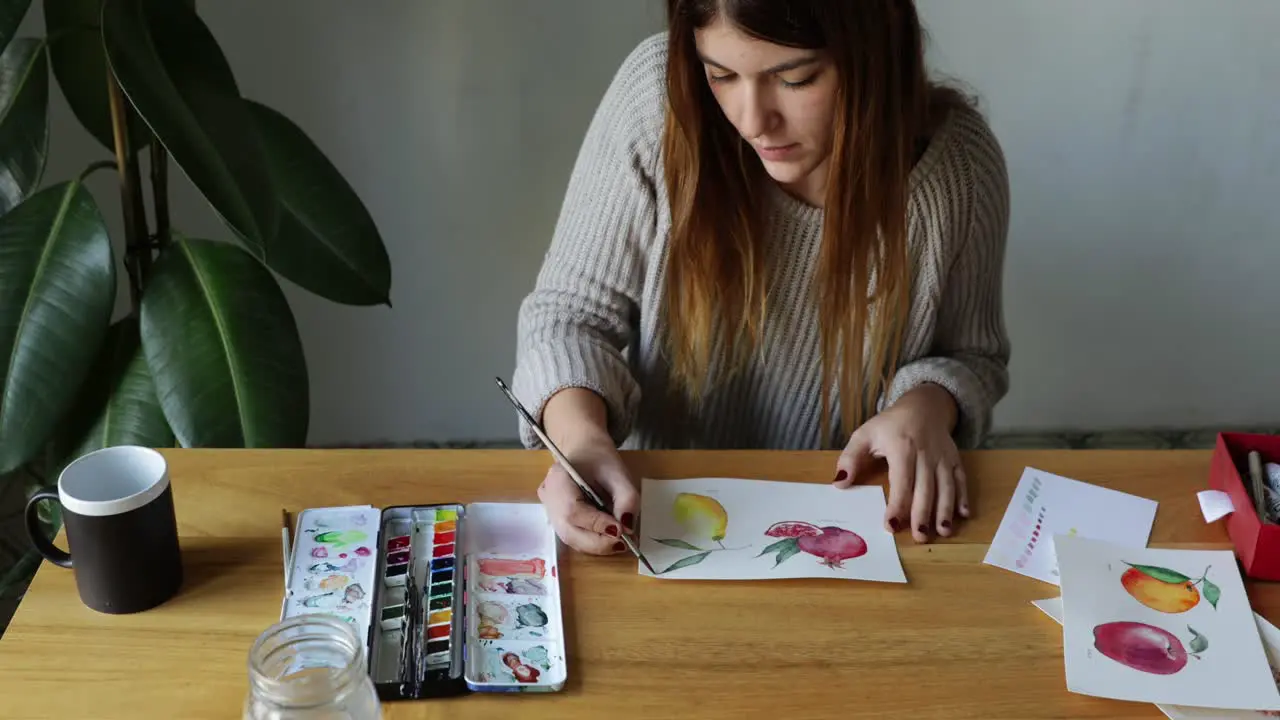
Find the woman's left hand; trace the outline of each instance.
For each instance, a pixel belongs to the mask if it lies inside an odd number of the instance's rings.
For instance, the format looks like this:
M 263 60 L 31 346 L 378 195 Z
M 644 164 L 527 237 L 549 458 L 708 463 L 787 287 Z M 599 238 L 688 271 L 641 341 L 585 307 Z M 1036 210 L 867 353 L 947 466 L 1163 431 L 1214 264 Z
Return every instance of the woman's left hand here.
M 941 536 L 951 536 L 956 512 L 962 517 L 969 517 L 967 481 L 958 449 L 951 435 L 957 412 L 956 404 L 948 391 L 936 384 L 926 383 L 906 393 L 892 406 L 870 419 L 854 432 L 837 462 L 836 487 L 847 488 L 879 457 L 888 460 L 889 488 L 885 524 L 894 533 L 909 525 L 916 542 L 928 542 L 932 528 Z

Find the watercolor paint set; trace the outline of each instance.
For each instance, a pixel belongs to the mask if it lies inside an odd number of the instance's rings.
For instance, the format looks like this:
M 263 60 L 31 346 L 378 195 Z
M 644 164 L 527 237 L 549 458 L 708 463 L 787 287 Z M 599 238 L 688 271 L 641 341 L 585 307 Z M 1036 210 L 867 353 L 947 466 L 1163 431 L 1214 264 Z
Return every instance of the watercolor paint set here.
M 365 641 L 367 669 L 382 700 L 411 700 L 479 692 L 554 692 L 563 689 L 567 670 L 557 560 L 557 539 L 542 506 L 536 503 L 477 503 L 387 507 L 353 506 L 308 509 L 298 514 L 281 617 L 323 612 L 348 621 Z

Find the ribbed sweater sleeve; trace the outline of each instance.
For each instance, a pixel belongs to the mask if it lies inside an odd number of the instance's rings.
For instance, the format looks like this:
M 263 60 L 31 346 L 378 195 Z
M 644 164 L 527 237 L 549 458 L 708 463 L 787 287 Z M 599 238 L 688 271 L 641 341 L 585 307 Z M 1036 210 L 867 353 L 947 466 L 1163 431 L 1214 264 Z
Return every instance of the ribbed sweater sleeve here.
M 573 387 L 592 390 L 604 400 L 608 411 L 608 430 L 618 445 L 631 433 L 641 391 L 623 352 L 634 342 L 634 320 L 639 315 L 646 254 L 656 231 L 656 207 L 658 135 L 654 127 L 654 108 L 661 108 L 662 70 L 650 66 L 663 60 L 650 43 L 640 45 L 622 63 L 591 120 L 573 168 L 553 237 L 532 291 L 521 304 L 518 315 L 518 349 L 512 389 L 539 422 L 547 401 L 560 390 Z M 540 447 L 541 442 L 522 419 L 519 434 L 525 447 Z
M 963 149 L 963 155 L 954 162 L 954 182 L 932 184 L 921 192 L 941 193 L 945 188 L 955 193 L 949 201 L 957 206 L 964 230 L 947 274 L 943 277 L 933 343 L 927 355 L 900 367 L 885 399 L 886 408 L 910 390 L 928 381 L 948 389 L 958 405 L 958 420 L 952 435 L 960 449 L 975 448 L 991 428 L 994 405 L 1008 392 L 1010 343 L 1005 326 L 1002 305 L 1003 268 L 1010 213 L 1010 193 L 1006 162 L 997 140 L 984 125 L 963 124 L 956 130 L 961 136 L 955 146 Z

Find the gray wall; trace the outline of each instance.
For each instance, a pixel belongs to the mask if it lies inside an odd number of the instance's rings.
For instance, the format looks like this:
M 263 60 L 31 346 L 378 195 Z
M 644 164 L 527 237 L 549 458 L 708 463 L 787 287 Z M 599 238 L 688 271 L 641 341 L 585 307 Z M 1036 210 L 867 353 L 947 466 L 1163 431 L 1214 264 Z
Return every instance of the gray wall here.
M 1000 429 L 1104 428 L 1264 423 L 1277 419 L 1280 322 L 1271 268 L 1280 267 L 1280 95 L 1280 47 L 1271 40 L 1280 18 L 1276 0 L 919 0 L 938 71 L 961 78 L 981 95 L 1010 162 L 1014 206 L 1006 279 L 1008 323 L 1014 343 L 1013 390 L 996 415 Z M 394 268 L 393 309 L 347 309 L 288 288 L 302 330 L 313 380 L 312 443 L 510 438 L 515 420 L 490 378 L 512 372 L 516 305 L 530 287 L 550 235 L 581 135 L 617 64 L 639 39 L 662 26 L 661 0 L 413 0 L 357 4 L 328 0 L 218 0 L 199 7 L 228 54 L 245 94 L 285 111 L 311 134 L 364 197 L 386 237 Z M 100 155 L 55 95 L 54 154 L 47 177 L 60 180 Z M 226 234 L 179 175 L 173 204 L 179 226 L 191 233 Z M 111 217 L 118 220 L 113 187 L 104 174 L 93 185 Z

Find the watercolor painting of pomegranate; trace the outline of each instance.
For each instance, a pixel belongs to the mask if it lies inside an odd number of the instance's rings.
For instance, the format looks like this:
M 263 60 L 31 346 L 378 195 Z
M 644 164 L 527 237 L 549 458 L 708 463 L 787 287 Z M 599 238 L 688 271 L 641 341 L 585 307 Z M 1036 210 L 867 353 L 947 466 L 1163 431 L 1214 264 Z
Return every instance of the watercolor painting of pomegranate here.
M 842 569 L 845 561 L 861 557 L 867 553 L 868 546 L 865 540 L 855 532 L 833 525 L 821 527 L 806 522 L 794 521 L 776 522 L 765 531 L 766 536 L 780 539 L 764 548 L 756 558 L 776 552 L 774 568 L 796 555 L 802 553 L 815 557 L 820 564 L 832 569 Z
M 1190 641 L 1185 645 L 1179 637 L 1166 630 L 1146 623 L 1130 621 L 1116 621 L 1098 625 L 1093 628 L 1094 647 L 1105 656 L 1132 669 L 1158 675 L 1173 675 L 1186 667 L 1190 658 L 1198 659 L 1208 648 L 1208 639 L 1189 625 Z

